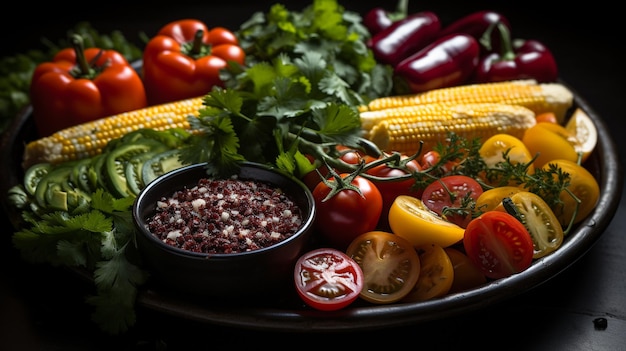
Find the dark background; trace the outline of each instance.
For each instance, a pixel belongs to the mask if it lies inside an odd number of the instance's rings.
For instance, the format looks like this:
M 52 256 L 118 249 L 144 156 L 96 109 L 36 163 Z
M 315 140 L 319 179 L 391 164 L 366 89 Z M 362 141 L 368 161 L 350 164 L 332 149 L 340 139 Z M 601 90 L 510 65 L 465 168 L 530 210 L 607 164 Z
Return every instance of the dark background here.
M 625 212 L 623 203 L 614 220 L 601 238 L 587 254 L 554 279 L 505 303 L 459 317 L 435 322 L 365 333 L 338 334 L 332 338 L 355 346 L 378 342 L 396 350 L 401 344 L 420 349 L 454 349 L 477 347 L 490 349 L 587 350 L 591 349 L 616 350 L 626 345 L 626 272 Z M 225 345 L 284 345 L 298 348 L 305 344 L 327 347 L 334 344 L 329 337 L 318 334 L 292 335 L 244 330 L 204 324 L 165 316 L 157 311 L 139 310 L 139 324 L 129 335 L 113 338 L 101 334 L 89 320 L 89 312 L 80 301 L 86 290 L 75 284 L 76 277 L 51 268 L 33 267 L 20 263 L 11 248 L 3 248 L 3 274 L 8 277 L 0 294 L 0 350 L 3 344 L 10 346 L 7 350 L 107 350 L 111 349 L 170 350 L 193 346 L 208 349 Z M 609 126 L 623 161 L 626 148 L 624 133 L 624 75 L 626 63 L 623 56 L 624 40 L 621 12 L 607 1 L 585 2 L 583 7 L 570 2 L 548 7 L 548 1 L 411 1 L 410 12 L 429 10 L 438 14 L 444 25 L 477 10 L 496 10 L 509 19 L 514 37 L 540 40 L 551 49 L 558 63 L 560 78 L 577 92 Z M 256 11 L 267 11 L 274 1 L 224 1 L 199 4 L 173 2 L 161 5 L 124 5 L 96 2 L 80 4 L 52 3 L 36 6 L 28 2 L 14 3 L 11 11 L 4 9 L 0 15 L 1 55 L 11 55 L 32 48 L 42 49 L 41 37 L 56 40 L 79 21 L 87 21 L 102 34 L 121 29 L 128 39 L 140 43 L 140 32 L 150 36 L 169 21 L 185 18 L 197 18 L 205 21 L 209 27 L 220 26 L 235 29 Z M 363 14 L 373 6 L 383 6 L 391 10 L 395 5 L 394 1 L 344 1 L 338 1 L 349 10 Z M 595 330 L 592 321 L 598 317 L 608 318 L 607 330 Z M 282 1 L 290 10 L 301 10 L 309 1 Z M 285 343 L 287 337 L 295 341 Z

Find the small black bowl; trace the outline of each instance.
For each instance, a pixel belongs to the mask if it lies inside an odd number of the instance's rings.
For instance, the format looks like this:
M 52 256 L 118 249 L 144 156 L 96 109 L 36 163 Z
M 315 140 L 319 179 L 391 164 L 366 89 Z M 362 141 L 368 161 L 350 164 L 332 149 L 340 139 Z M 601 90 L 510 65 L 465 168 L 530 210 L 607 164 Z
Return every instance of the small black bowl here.
M 166 244 L 149 231 L 146 226 L 147 219 L 154 214 L 157 201 L 164 196 L 170 196 L 175 191 L 196 185 L 199 179 L 207 177 L 206 163 L 193 164 L 167 173 L 148 184 L 136 198 L 132 212 L 133 218 L 137 231 L 137 246 L 141 259 L 157 284 L 172 291 L 188 293 L 199 296 L 218 297 L 225 299 L 236 299 L 247 296 L 259 297 L 265 295 L 272 296 L 284 292 L 291 276 L 295 262 L 309 244 L 316 211 L 313 197 L 309 189 L 300 181 L 273 168 L 260 164 L 249 162 L 243 162 L 238 175 L 239 179 L 250 179 L 268 183 L 280 188 L 294 200 L 302 211 L 302 225 L 298 231 L 286 239 L 271 246 L 245 252 L 218 254 L 210 254 L 193 252 Z

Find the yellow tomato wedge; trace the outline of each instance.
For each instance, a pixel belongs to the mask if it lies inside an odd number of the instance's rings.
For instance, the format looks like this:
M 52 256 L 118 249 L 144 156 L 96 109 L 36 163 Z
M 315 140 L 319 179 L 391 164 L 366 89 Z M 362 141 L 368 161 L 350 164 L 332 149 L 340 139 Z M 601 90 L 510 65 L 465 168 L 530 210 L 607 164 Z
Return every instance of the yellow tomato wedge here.
M 503 186 L 486 190 L 477 198 L 476 203 L 476 209 L 482 212 L 485 212 L 493 210 L 499 205 L 500 205 L 503 199 L 512 195 L 516 193 L 524 190 L 523 188 L 514 186 Z
M 577 151 L 582 153 L 582 158 L 581 162 L 584 162 L 594 150 L 596 146 L 598 137 L 597 129 L 594 123 L 583 109 L 577 108 L 565 125 L 565 129 L 574 135 L 575 135 L 579 142 L 577 145 Z
M 548 169 L 552 165 L 558 167 L 564 172 L 569 174 L 570 176 L 568 189 L 580 200 L 580 205 L 577 206 L 577 202 L 567 191 L 563 190 L 560 194 L 560 199 L 562 202 L 562 206 L 553 209 L 562 226 L 567 227 L 571 221 L 575 212 L 576 215 L 572 223 L 575 224 L 581 221 L 591 213 L 599 200 L 600 190 L 598 182 L 590 172 L 582 166 L 575 162 L 568 160 L 557 159 L 548 162 L 543 168 Z
M 419 276 L 412 290 L 404 297 L 403 301 L 408 302 L 415 302 L 428 300 L 446 295 L 449 291 L 452 285 L 454 278 L 454 269 L 451 261 L 449 257 L 441 246 L 434 244 L 430 244 L 420 246 L 416 248 L 419 258 L 421 267 Z
M 464 291 L 474 288 L 482 284 L 486 283 L 486 277 L 478 267 L 476 267 L 465 253 L 453 247 L 444 248 L 444 250 L 450 259 L 453 266 L 454 274 L 454 279 L 450 288 L 449 293 Z
M 552 210 L 546 202 L 538 195 L 528 191 L 522 191 L 512 195 L 509 197 L 516 208 L 524 225 L 532 238 L 534 248 L 533 257 L 535 259 L 542 257 L 558 249 L 562 243 L 564 238 L 564 233 L 561 224 Z M 497 211 L 508 212 L 502 203 L 496 208 Z
M 461 227 L 442 218 L 427 208 L 420 199 L 411 196 L 399 195 L 394 201 L 389 211 L 389 223 L 391 231 L 395 234 L 406 239 L 416 247 L 432 244 L 436 244 L 443 247 L 447 247 L 460 241 L 464 235 L 464 229 Z

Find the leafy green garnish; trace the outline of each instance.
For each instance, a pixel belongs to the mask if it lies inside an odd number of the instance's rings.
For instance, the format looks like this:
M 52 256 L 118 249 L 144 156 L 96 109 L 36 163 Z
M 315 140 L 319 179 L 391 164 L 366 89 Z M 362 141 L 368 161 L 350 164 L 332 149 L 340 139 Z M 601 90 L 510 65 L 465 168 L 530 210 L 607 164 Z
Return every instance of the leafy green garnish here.
M 240 160 L 272 164 L 291 174 L 299 175 L 310 170 L 302 160 L 303 154 L 298 147 L 309 150 L 318 147 L 313 154 L 317 156 L 325 151 L 319 149 L 326 144 L 339 144 L 360 149 L 360 121 L 356 106 L 367 103 L 370 99 L 390 94 L 392 85 L 390 67 L 378 64 L 365 44 L 369 35 L 358 14 L 348 12 L 334 0 L 317 0 L 300 12 L 287 10 L 282 4 L 273 5 L 267 13 L 256 13 L 235 32 L 246 55 L 246 64 L 221 73 L 227 88 L 215 88 L 204 97 L 204 107 L 198 115 L 190 118 L 191 125 L 201 133 L 195 137 L 195 144 L 183 152 L 182 160 L 188 162 L 210 162 L 212 166 L 208 173 L 225 175 L 233 172 Z
M 147 273 L 127 259 L 127 247 L 132 243 L 134 230 L 130 213 L 134 198 L 130 197 L 118 199 L 99 188 L 91 197 L 90 206 L 78 208 L 71 212 L 61 211 L 48 212 L 42 207 L 36 211 L 26 210 L 22 212 L 23 219 L 31 226 L 24 226 L 12 236 L 13 243 L 20 252 L 24 260 L 33 263 L 49 263 L 55 266 L 68 266 L 93 272 L 97 295 L 88 298 L 87 302 L 95 307 L 93 317 L 103 330 L 115 334 L 125 331 L 135 320 L 134 302 L 138 287 L 146 281 Z

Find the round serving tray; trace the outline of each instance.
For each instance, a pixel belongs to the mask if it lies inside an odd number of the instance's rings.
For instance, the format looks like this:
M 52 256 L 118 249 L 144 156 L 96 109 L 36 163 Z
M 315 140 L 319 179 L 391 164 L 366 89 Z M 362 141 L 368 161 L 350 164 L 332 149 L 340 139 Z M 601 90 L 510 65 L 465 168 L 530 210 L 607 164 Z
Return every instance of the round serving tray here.
M 598 180 L 601 190 L 600 199 L 594 211 L 567 236 L 563 244 L 556 252 L 534 261 L 530 268 L 518 274 L 491 282 L 474 289 L 423 302 L 373 305 L 360 300 L 346 309 L 330 312 L 313 310 L 305 306 L 294 294 L 272 301 L 225 305 L 219 301 L 209 301 L 168 291 L 160 287 L 149 284 L 141 288 L 137 298 L 137 305 L 169 315 L 201 322 L 263 330 L 314 332 L 318 331 L 356 331 L 443 319 L 449 317 L 480 309 L 495 303 L 501 302 L 534 288 L 554 277 L 571 265 L 587 252 L 604 232 L 618 208 L 623 184 L 622 168 L 619 162 L 618 152 L 605 123 L 579 95 L 575 94 L 575 107 L 581 107 L 594 122 L 599 134 L 597 147 L 584 165 Z M 17 226 L 19 214 L 8 205 L 6 195 L 9 188 L 21 182 L 23 177 L 22 160 L 25 143 L 36 138 L 30 106 L 22 110 L 2 136 L 1 143 L 0 167 L 5 171 L 0 172 L 0 187 L 3 209 L 13 224 Z M 92 279 L 83 272 L 77 272 L 77 279 Z

